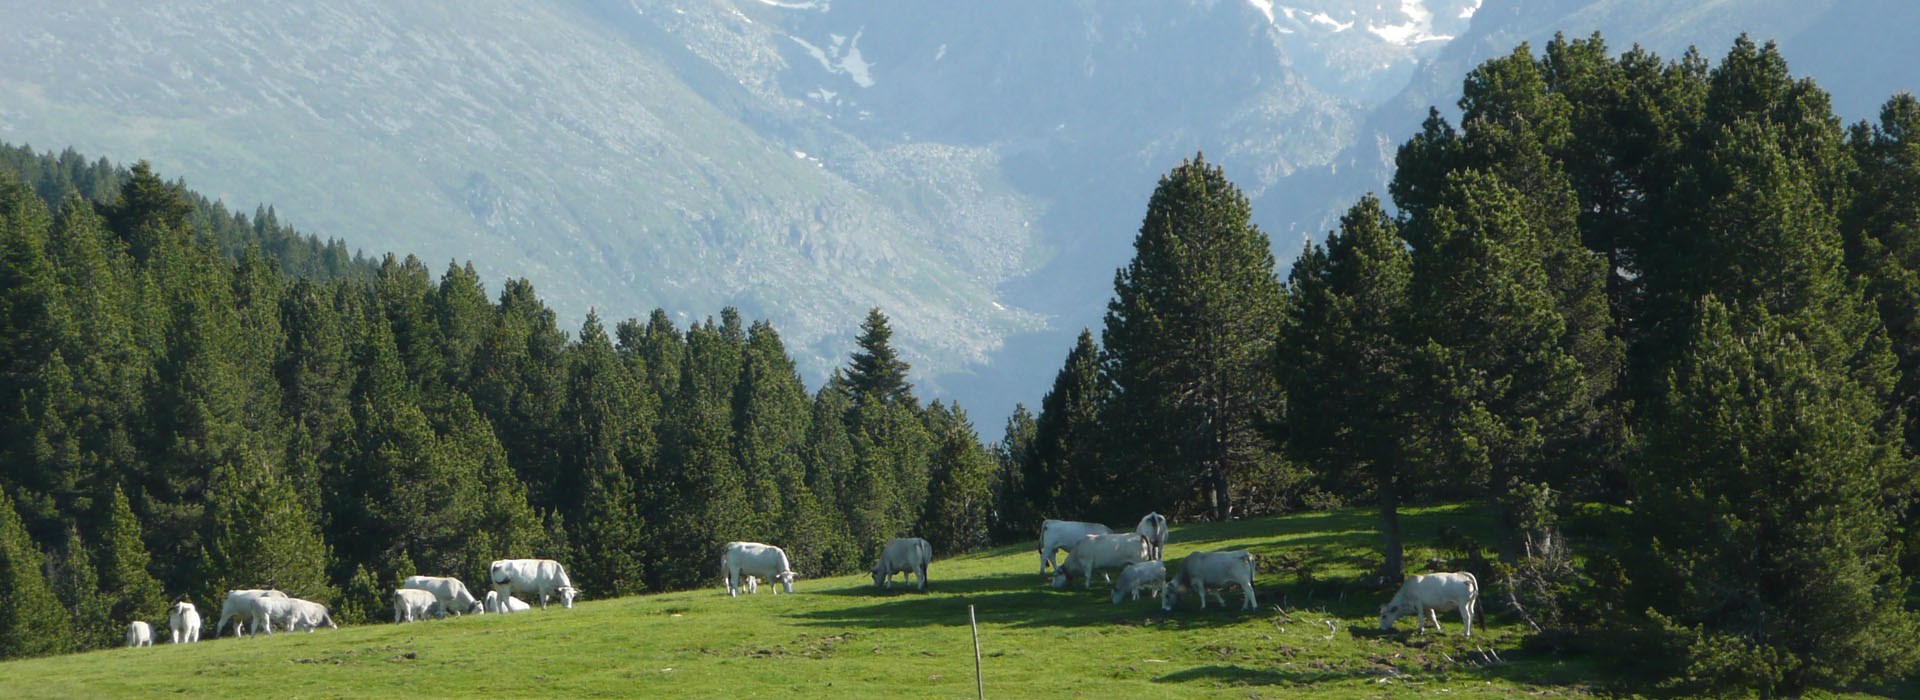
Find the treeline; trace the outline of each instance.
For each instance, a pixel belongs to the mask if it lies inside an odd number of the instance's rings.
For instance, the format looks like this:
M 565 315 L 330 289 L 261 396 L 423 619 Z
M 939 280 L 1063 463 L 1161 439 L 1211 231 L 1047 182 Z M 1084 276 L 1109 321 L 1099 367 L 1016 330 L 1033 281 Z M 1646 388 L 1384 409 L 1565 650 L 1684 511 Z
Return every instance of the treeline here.
M 772 327 L 729 312 L 682 329 L 665 314 L 564 332 L 525 281 L 512 281 L 491 301 L 470 267 L 451 266 L 437 279 L 411 258 L 366 265 L 294 235 L 283 247 L 314 262 L 293 276 L 260 244 L 233 246 L 211 232 L 258 227 L 261 214 L 199 222 L 192 197 L 140 167 L 123 176 L 63 155 L 0 187 L 0 444 L 1 653 L 15 655 L 100 646 L 117 622 L 156 615 L 163 597 L 269 584 L 364 617 L 381 588 L 414 571 L 478 578 L 492 557 L 564 557 L 590 595 L 605 596 L 710 583 L 718 544 L 736 538 L 782 543 L 805 574 L 852 571 L 887 537 L 918 533 L 944 554 L 1031 534 L 1042 516 L 1129 524 L 1149 509 L 1192 520 L 1357 502 L 1379 508 L 1383 548 L 1378 585 L 1406 575 L 1396 514 L 1404 502 L 1479 498 L 1499 513 L 1495 557 L 1451 563 L 1478 572 L 1496 606 L 1537 631 L 1533 644 L 1602 653 L 1624 677 L 1656 677 L 1678 692 L 1748 689 L 1771 695 L 1895 679 L 1915 669 L 1920 623 L 1907 601 L 1920 561 L 1915 445 L 1920 432 L 1920 138 L 1920 100 L 1894 96 L 1876 122 L 1843 127 L 1817 84 L 1791 75 L 1778 51 L 1743 38 L 1715 65 L 1692 51 L 1674 61 L 1634 48 L 1614 56 L 1598 37 L 1516 49 L 1467 75 L 1457 126 L 1435 112 L 1398 153 L 1389 206 L 1369 194 L 1282 276 L 1241 192 L 1201 157 L 1175 167 L 1156 188 L 1098 336 L 1083 332 L 1037 411 L 1016 408 L 999 443 L 984 449 L 963 411 L 915 399 L 880 311 L 866 319 L 849 365 L 809 395 Z M 1561 534 L 1577 508 L 1613 529 L 1595 538 Z
M 595 314 L 569 334 L 525 280 L 511 280 L 491 299 L 471 266 L 450 265 L 438 278 L 412 257 L 372 263 L 279 225 L 270 211 L 235 216 L 138 165 L 124 173 L 103 162 L 10 149 L 0 174 L 0 413 L 0 588 L 0 657 L 54 653 L 113 645 L 129 620 L 163 620 L 166 604 L 180 595 L 208 605 L 227 589 L 269 586 L 332 605 L 345 622 L 379 617 L 384 591 L 412 573 L 448 574 L 479 582 L 493 558 L 536 557 L 563 559 L 588 595 L 605 597 L 710 584 L 722 543 L 744 538 L 782 543 L 805 575 L 844 573 L 864 566 L 872 547 L 890 537 L 916 532 L 951 554 L 986 542 L 998 466 L 960 408 L 916 399 L 881 311 L 867 317 L 849 366 L 809 394 L 775 330 L 732 311 L 680 329 L 663 310 L 607 328 Z
M 1322 244 L 1308 246 L 1277 289 L 1265 236 L 1249 224 L 1246 200 L 1216 168 L 1197 158 L 1167 174 L 1149 203 L 1130 266 L 1120 271 L 1099 344 L 1088 331 L 1071 351 L 1038 415 L 1016 413 L 1003 446 L 1016 464 L 1003 514 L 1124 521 L 1151 506 L 1189 517 L 1349 502 L 1380 509 L 1383 586 L 1406 574 L 1396 512 L 1407 501 L 1480 498 L 1499 513 L 1495 559 L 1453 562 L 1481 573 L 1488 599 L 1534 629 L 1541 648 L 1586 648 L 1679 691 L 1757 690 L 1765 696 L 1900 678 L 1915 668 L 1920 619 L 1910 607 L 1911 578 L 1920 570 L 1920 516 L 1913 449 L 1920 425 L 1920 101 L 1904 93 L 1887 102 L 1878 121 L 1844 128 L 1815 82 L 1793 76 L 1776 48 L 1741 38 L 1716 66 L 1692 51 L 1671 61 L 1637 48 L 1613 56 L 1599 37 L 1553 40 L 1538 57 L 1525 44 L 1466 76 L 1457 127 L 1435 111 L 1397 154 L 1392 209 L 1371 194 L 1356 203 Z M 1611 530 L 1575 552 L 1559 530 L 1576 508 L 1598 503 Z

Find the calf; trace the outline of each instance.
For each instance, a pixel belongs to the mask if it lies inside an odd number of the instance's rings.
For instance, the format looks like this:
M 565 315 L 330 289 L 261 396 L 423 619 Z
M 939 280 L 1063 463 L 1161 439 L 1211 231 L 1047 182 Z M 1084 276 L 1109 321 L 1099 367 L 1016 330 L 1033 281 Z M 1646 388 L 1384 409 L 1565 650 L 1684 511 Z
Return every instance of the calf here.
M 1151 512 L 1141 519 L 1135 531 L 1148 542 L 1150 559 L 1157 561 L 1162 560 L 1162 551 L 1168 536 L 1168 521 L 1166 517 L 1156 512 Z
M 445 609 L 455 616 L 470 612 L 477 612 L 480 608 L 480 603 L 463 583 L 456 578 L 446 577 L 416 575 L 407 577 L 401 584 L 401 588 L 421 590 L 427 591 L 435 595 Z
M 175 644 L 197 642 L 199 638 L 201 619 L 194 606 L 191 602 L 179 601 L 169 610 L 169 626 L 171 634 L 171 641 Z
M 1208 589 L 1239 585 L 1244 592 L 1242 610 L 1252 610 L 1258 608 L 1252 582 L 1254 571 L 1254 558 L 1248 551 L 1197 552 L 1189 554 L 1182 562 L 1179 573 L 1171 579 L 1162 598 L 1162 610 L 1171 610 L 1176 604 L 1179 593 L 1192 590 L 1199 597 L 1201 610 L 1205 608 Z M 1215 591 L 1215 598 L 1225 607 L 1224 598 Z
M 519 599 L 511 596 L 502 597 L 497 591 L 489 591 L 483 602 L 483 611 L 487 613 L 516 612 L 532 609 L 530 605 Z
M 446 611 L 437 598 L 431 593 L 415 589 L 395 589 L 391 594 L 395 616 L 395 623 L 412 622 L 430 617 L 441 618 L 446 617 Z
M 322 626 L 337 630 L 337 626 L 331 618 L 329 609 L 323 604 L 300 599 L 289 599 L 286 616 L 283 621 L 286 628 L 291 631 L 303 630 L 310 632 Z
M 918 589 L 925 592 L 927 585 L 927 573 L 932 557 L 930 544 L 922 538 L 900 538 L 891 540 L 884 549 L 879 559 L 871 570 L 874 585 L 890 588 L 893 575 L 897 573 L 905 573 L 918 579 Z
M 737 597 L 743 577 L 748 575 L 765 577 L 768 581 L 779 583 L 789 595 L 793 592 L 792 581 L 800 575 L 792 571 L 786 554 L 781 548 L 765 544 L 745 542 L 731 542 L 724 546 L 722 561 L 728 595 Z
M 1059 550 L 1067 549 L 1076 544 L 1085 536 L 1097 534 L 1111 534 L 1111 529 L 1104 524 L 1047 519 L 1043 521 L 1040 529 L 1039 552 L 1041 565 L 1040 572 L 1044 576 L 1050 567 L 1058 571 L 1055 556 Z
M 1416 575 L 1408 578 L 1390 601 L 1381 608 L 1380 630 L 1389 630 L 1397 618 L 1408 615 L 1416 616 L 1418 631 L 1423 631 L 1430 618 L 1437 633 L 1441 630 L 1436 612 L 1459 609 L 1466 636 L 1470 637 L 1479 590 L 1477 579 L 1469 572 Z
M 151 646 L 153 642 L 152 630 L 149 624 L 143 621 L 134 621 L 129 625 L 126 635 L 126 647 L 140 647 Z
M 1074 577 L 1084 578 L 1083 588 L 1090 589 L 1092 576 L 1096 570 L 1116 570 L 1148 560 L 1145 539 L 1136 533 L 1121 534 L 1100 534 L 1086 535 L 1069 549 L 1069 558 L 1066 563 L 1056 567 L 1056 573 L 1053 584 L 1055 588 L 1065 588 Z
M 1150 561 L 1142 563 L 1129 565 L 1122 572 L 1112 592 L 1112 603 L 1119 604 L 1126 596 L 1131 596 L 1133 600 L 1139 600 L 1141 589 L 1150 589 L 1156 597 L 1160 596 L 1167 583 L 1167 576 L 1164 564 L 1159 561 Z

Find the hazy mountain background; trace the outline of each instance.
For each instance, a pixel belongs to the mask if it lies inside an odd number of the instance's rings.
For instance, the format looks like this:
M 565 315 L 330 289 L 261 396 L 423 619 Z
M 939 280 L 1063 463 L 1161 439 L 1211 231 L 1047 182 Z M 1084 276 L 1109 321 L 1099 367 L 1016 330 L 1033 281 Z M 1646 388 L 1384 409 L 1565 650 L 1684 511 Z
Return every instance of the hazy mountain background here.
M 884 308 L 925 396 L 959 399 L 991 436 L 1015 401 L 1037 402 L 1081 326 L 1096 327 L 1158 175 L 1202 149 L 1247 191 L 1283 265 L 1362 192 L 1382 189 L 1394 147 L 1412 133 L 1430 103 L 1450 107 L 1466 69 L 1521 42 L 1601 31 L 1617 50 L 1637 42 L 1672 58 L 1694 44 L 1716 59 L 1740 31 L 1780 42 L 1796 72 L 1816 78 L 1848 120 L 1870 117 L 1893 91 L 1914 90 L 1920 5 L 1903 0 L 979 0 L 940 3 L 891 0 L 469 0 L 459 3 L 20 0 L 0 3 L 0 140 L 127 160 L 141 158 L 240 209 L 271 202 L 283 222 L 375 252 L 415 253 L 436 267 L 471 259 L 496 291 L 503 277 L 528 277 L 572 328 L 591 306 L 609 320 L 645 315 L 657 306 L 689 321 L 738 305 L 747 317 L 773 319 L 812 383 L 844 362 L 868 307 Z

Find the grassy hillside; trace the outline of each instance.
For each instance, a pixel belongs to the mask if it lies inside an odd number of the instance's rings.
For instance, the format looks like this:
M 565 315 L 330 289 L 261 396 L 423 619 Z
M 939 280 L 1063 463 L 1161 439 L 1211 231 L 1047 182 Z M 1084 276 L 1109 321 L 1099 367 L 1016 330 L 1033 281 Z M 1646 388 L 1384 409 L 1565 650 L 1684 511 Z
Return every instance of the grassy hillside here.
M 1070 697 L 1121 696 L 1176 692 L 1185 697 L 1271 697 L 1304 689 L 1332 697 L 1446 689 L 1455 696 L 1588 695 L 1592 668 L 1518 654 L 1519 625 L 1499 618 L 1470 641 L 1459 636 L 1457 617 L 1443 620 L 1448 636 L 1413 635 L 1411 620 L 1386 635 L 1374 631 L 1377 607 L 1387 595 L 1343 586 L 1360 572 L 1374 538 L 1371 516 L 1364 511 L 1341 511 L 1216 525 L 1175 526 L 1169 559 L 1197 549 L 1249 548 L 1262 558 L 1259 612 L 1183 607 L 1165 615 L 1152 600 L 1111 605 L 1105 591 L 1053 591 L 1041 581 L 1031 544 L 934 562 L 932 593 L 873 590 L 864 576 L 800 580 L 796 595 L 725 596 L 718 584 L 704 590 L 600 601 L 510 617 L 485 616 L 403 625 L 374 625 L 254 640 L 222 639 L 191 646 L 126 649 L 0 664 L 0 697 L 97 697 L 210 692 L 223 697 L 255 692 L 280 697 L 488 694 L 492 697 L 646 695 L 661 697 L 710 697 L 798 690 L 844 696 L 876 696 L 910 690 L 919 695 L 958 697 L 974 692 L 966 606 L 978 609 L 987 692 L 996 697 L 1033 697 L 1056 690 Z M 1473 508 L 1445 507 L 1414 511 L 1406 521 L 1416 562 L 1428 555 L 1443 524 L 1483 533 L 1489 520 Z M 1486 648 L 1497 649 L 1505 664 L 1476 664 Z M 1282 559 L 1306 563 L 1281 571 Z

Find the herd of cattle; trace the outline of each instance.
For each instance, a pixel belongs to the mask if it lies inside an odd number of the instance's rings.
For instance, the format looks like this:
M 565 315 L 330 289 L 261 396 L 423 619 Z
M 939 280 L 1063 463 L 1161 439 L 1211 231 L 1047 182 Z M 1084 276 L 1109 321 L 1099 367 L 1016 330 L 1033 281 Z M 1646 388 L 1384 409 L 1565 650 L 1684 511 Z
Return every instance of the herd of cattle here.
M 1255 557 L 1245 550 L 1189 553 L 1171 577 L 1161 557 L 1169 533 L 1167 517 L 1150 512 L 1131 533 L 1115 533 L 1105 524 L 1047 519 L 1039 532 L 1040 572 L 1045 577 L 1051 568 L 1053 588 L 1062 589 L 1077 581 L 1090 590 L 1095 572 L 1112 582 L 1111 601 L 1139 600 L 1143 591 L 1159 598 L 1162 611 L 1172 610 L 1182 595 L 1194 595 L 1205 610 L 1208 593 L 1224 608 L 1222 590 L 1237 587 L 1243 592 L 1241 610 L 1258 609 L 1254 591 Z M 411 576 L 389 594 L 396 623 L 466 614 L 511 613 L 532 608 L 515 594 L 535 599 L 543 610 L 555 598 L 569 610 L 579 593 L 558 561 L 543 559 L 494 560 L 489 567 L 490 591 L 479 599 L 461 582 L 451 577 Z M 231 622 L 236 636 L 282 630 L 297 631 L 336 627 L 326 606 L 269 589 L 229 590 L 213 630 L 215 638 Z M 1399 617 L 1414 616 L 1421 632 L 1430 620 L 1439 632 L 1438 612 L 1459 610 L 1466 635 L 1470 636 L 1480 588 L 1471 572 L 1418 575 L 1408 578 L 1390 601 L 1380 609 L 1380 629 L 1388 630 Z M 791 595 L 797 577 L 781 547 L 752 542 L 731 542 L 724 546 L 721 563 L 729 596 L 755 592 L 763 580 Z M 924 538 L 897 538 L 887 543 L 871 570 L 874 586 L 889 588 L 897 574 L 907 574 L 921 592 L 926 590 L 933 549 Z M 193 603 L 181 600 L 169 610 L 168 623 L 173 644 L 199 641 L 202 620 Z M 151 646 L 154 629 L 144 621 L 133 621 L 127 630 L 127 646 Z M 1068 555 L 1064 561 L 1055 560 L 1060 551 Z

